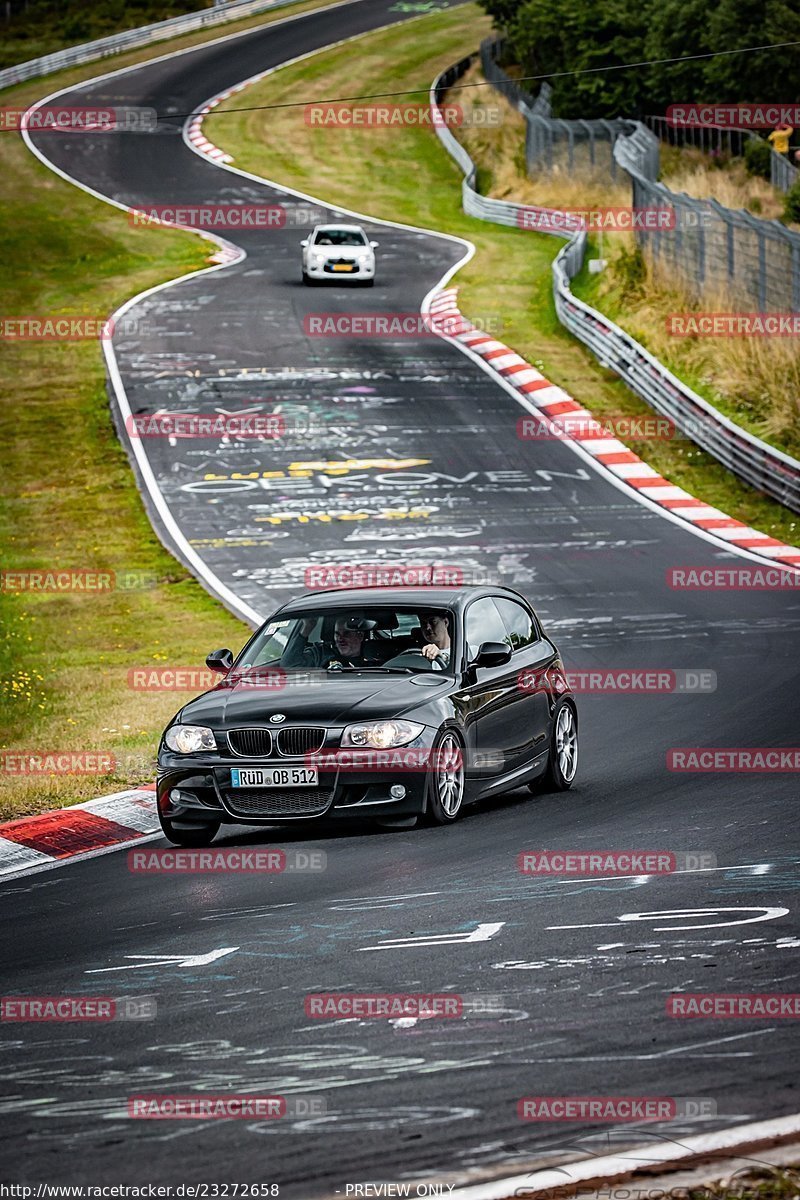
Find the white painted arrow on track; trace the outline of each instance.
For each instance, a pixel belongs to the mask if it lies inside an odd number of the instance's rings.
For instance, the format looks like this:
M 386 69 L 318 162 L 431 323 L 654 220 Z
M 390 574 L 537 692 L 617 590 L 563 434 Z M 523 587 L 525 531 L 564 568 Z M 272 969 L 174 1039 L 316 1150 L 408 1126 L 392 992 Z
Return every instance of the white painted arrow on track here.
M 467 944 L 488 941 L 502 928 L 505 922 L 496 923 L 481 923 L 470 933 L 460 933 L 433 935 L 411 938 L 394 939 L 385 941 L 373 946 L 359 948 L 359 951 L 368 951 L 445 945 L 452 944 Z
M 88 970 L 84 973 L 101 973 L 151 967 L 173 966 L 188 967 L 195 967 L 207 965 L 236 951 L 239 947 L 230 947 L 215 950 L 203 955 L 126 955 L 125 958 L 135 960 L 142 959 L 147 961 L 137 962 L 132 962 L 119 966 Z
M 777 919 L 790 913 L 788 908 L 776 906 L 760 907 L 748 907 L 737 906 L 703 909 L 665 910 L 661 912 L 634 912 L 621 914 L 612 922 L 550 926 L 548 930 L 608 928 L 619 928 L 619 923 L 658 921 L 670 921 L 670 924 L 654 925 L 653 929 L 657 932 L 667 931 L 700 930 L 743 925 Z M 720 916 L 724 914 L 736 914 L 716 922 L 702 920 L 700 924 L 673 924 L 672 921 L 683 920 L 696 920 L 708 917 Z M 752 912 L 754 916 L 744 916 Z

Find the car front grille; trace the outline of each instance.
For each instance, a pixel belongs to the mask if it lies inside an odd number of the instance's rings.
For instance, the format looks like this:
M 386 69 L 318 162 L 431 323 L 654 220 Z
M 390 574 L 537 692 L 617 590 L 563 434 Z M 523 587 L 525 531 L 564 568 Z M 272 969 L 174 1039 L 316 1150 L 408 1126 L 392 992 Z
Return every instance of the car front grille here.
M 321 748 L 325 740 L 326 730 L 323 728 L 305 727 L 281 729 L 277 736 L 277 748 L 280 755 L 287 756 L 297 756 L 315 752 Z
M 299 788 L 297 789 L 266 789 L 228 790 L 223 793 L 226 807 L 234 815 L 244 817 L 296 817 L 322 815 L 329 807 L 333 794 L 333 789 L 319 789 Z
M 228 741 L 231 751 L 238 756 L 253 758 L 268 758 L 272 752 L 272 734 L 270 730 L 259 728 L 243 728 L 228 731 Z

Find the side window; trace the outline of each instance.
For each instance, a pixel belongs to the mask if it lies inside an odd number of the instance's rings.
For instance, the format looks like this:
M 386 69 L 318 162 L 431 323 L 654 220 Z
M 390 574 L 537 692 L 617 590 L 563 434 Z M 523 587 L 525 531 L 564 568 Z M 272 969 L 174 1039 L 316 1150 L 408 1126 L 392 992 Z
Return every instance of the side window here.
M 489 596 L 472 603 L 467 610 L 465 628 L 468 662 L 476 656 L 481 644 L 486 641 L 507 642 L 508 638 L 506 627 L 494 601 Z
M 536 641 L 538 637 L 535 626 L 529 613 L 517 602 L 504 598 L 497 598 L 495 602 L 503 618 L 507 632 L 503 640 L 515 651 Z

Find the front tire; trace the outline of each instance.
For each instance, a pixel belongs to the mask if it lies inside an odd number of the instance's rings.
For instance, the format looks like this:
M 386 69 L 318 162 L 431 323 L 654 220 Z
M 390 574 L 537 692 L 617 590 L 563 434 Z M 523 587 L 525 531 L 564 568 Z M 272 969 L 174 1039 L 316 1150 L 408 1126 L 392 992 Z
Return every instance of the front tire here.
M 159 820 L 164 835 L 175 845 L 188 848 L 196 848 L 210 845 L 219 829 L 221 824 L 219 821 L 207 822 L 203 825 L 190 828 L 176 828 L 173 822 L 159 813 Z
M 437 737 L 432 753 L 432 762 L 429 768 L 426 787 L 426 813 L 432 823 L 442 825 L 452 824 L 459 816 L 462 808 L 464 795 L 464 758 L 463 745 L 457 733 L 451 729 L 447 729 Z
M 531 785 L 532 790 L 540 791 L 565 791 L 571 788 L 576 775 L 578 759 L 578 732 L 577 713 L 573 703 L 569 700 L 564 700 L 556 709 L 554 713 L 547 768 L 538 785 Z

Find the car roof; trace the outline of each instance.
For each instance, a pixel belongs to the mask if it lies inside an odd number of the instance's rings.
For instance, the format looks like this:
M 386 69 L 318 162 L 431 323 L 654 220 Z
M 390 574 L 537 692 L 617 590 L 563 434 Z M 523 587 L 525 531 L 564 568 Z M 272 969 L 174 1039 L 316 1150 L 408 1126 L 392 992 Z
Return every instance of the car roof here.
M 342 223 L 328 223 L 315 226 L 315 231 L 332 230 L 338 230 L 364 232 L 363 228 L 359 225 Z
M 485 596 L 497 596 L 524 602 L 527 607 L 531 607 L 528 600 L 513 589 L 503 586 L 469 585 L 433 586 L 396 586 L 328 589 L 305 593 L 288 602 L 280 610 L 281 614 L 309 608 L 309 602 L 313 601 L 314 607 L 328 609 L 350 607 L 357 609 L 386 604 L 425 608 L 463 608 L 472 599 Z

